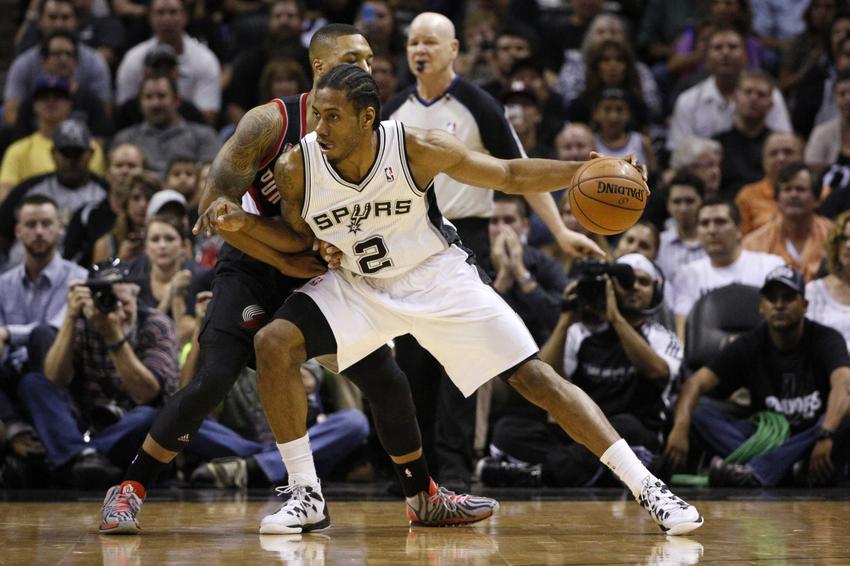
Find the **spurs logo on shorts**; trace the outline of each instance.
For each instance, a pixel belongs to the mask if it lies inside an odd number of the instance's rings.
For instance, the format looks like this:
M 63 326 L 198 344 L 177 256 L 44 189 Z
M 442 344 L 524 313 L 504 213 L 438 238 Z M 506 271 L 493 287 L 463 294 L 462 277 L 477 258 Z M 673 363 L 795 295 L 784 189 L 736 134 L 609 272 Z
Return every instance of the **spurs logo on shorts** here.
M 255 304 L 245 307 L 242 312 L 242 322 L 240 323 L 240 327 L 246 330 L 253 331 L 258 329 L 265 324 L 267 317 L 265 310 L 260 306 Z

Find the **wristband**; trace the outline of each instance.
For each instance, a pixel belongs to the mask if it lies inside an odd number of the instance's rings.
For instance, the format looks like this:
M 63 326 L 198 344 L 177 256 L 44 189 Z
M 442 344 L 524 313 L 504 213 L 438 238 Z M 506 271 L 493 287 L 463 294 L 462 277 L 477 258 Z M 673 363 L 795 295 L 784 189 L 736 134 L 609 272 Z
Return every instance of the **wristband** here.
M 816 440 L 833 439 L 834 435 L 834 431 L 829 430 L 822 427 L 819 427 L 816 433 Z

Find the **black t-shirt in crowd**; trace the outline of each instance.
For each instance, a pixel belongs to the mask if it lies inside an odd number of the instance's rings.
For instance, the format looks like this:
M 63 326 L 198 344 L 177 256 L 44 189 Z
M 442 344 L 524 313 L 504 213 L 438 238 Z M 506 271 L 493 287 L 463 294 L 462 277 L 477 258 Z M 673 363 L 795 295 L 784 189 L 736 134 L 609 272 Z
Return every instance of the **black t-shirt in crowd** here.
M 743 335 L 723 349 L 707 367 L 720 378 L 718 392 L 725 397 L 741 387 L 749 388 L 753 410 L 770 410 L 785 415 L 791 426 L 792 432 L 798 432 L 812 426 L 825 411 L 830 390 L 830 375 L 837 368 L 850 365 L 846 344 L 840 333 L 831 328 L 806 319 L 802 338 L 797 348 L 789 352 L 778 351 L 770 339 L 766 323 Z

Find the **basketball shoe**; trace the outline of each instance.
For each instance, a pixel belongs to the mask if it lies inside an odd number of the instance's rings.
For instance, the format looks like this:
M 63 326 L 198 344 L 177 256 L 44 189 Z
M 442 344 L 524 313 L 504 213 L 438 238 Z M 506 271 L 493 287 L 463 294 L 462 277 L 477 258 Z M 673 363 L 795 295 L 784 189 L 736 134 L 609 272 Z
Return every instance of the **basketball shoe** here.
M 141 508 L 145 493 L 143 487 L 135 481 L 125 481 L 108 489 L 101 511 L 101 523 L 98 531 L 103 534 L 137 534 L 141 530 L 137 520 L 137 516 Z
M 284 497 L 284 502 L 275 514 L 268 515 L 261 520 L 260 534 L 296 534 L 322 530 L 330 527 L 330 519 L 326 504 L 319 486 L 295 484 L 275 488 L 279 496 Z
M 672 493 L 665 484 L 650 474 L 643 481 L 638 501 L 649 513 L 663 532 L 669 535 L 681 535 L 694 530 L 703 524 L 703 519 L 697 509 Z
M 415 496 L 406 498 L 407 514 L 411 525 L 429 526 L 434 527 L 455 526 L 474 523 L 489 518 L 499 507 L 498 502 L 494 499 L 466 494 L 457 494 L 437 485 L 432 479 L 429 486 L 429 490 L 420 492 Z

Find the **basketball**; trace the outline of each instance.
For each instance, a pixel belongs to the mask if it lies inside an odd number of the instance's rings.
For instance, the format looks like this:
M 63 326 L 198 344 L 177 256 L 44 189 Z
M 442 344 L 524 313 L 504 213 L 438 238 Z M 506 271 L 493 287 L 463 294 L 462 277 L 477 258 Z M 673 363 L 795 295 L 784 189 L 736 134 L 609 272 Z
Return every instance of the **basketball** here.
M 621 233 L 636 223 L 643 213 L 649 194 L 649 190 L 639 170 L 623 159 L 611 157 L 602 157 L 587 161 L 576 172 L 573 178 L 574 183 L 569 191 L 570 206 L 573 214 L 581 225 L 591 232 L 602 235 L 611 235 Z

